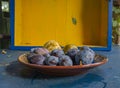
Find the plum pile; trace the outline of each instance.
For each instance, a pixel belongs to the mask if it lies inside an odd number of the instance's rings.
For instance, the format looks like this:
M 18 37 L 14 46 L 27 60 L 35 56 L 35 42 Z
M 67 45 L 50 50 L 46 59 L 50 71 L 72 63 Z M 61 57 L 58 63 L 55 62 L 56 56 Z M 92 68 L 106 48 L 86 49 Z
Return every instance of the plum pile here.
M 78 47 L 72 44 L 67 45 L 63 48 L 54 48 L 53 45 L 54 45 L 59 44 L 55 42 L 55 44 L 54 44 L 53 40 L 51 43 L 51 40 L 49 44 L 49 42 L 46 43 L 46 47 L 48 47 L 49 47 L 49 48 L 50 49 L 45 48 L 45 47 L 41 48 L 40 47 L 34 48 L 33 47 L 27 55 L 27 59 L 29 63 L 34 64 L 41 65 L 56 66 L 67 66 L 80 65 L 82 63 L 84 65 L 88 64 L 92 64 L 94 61 L 95 56 L 95 52 L 90 48 L 88 46 L 84 46 L 79 49 L 77 48 Z M 50 48 L 50 44 L 52 44 L 52 49 Z

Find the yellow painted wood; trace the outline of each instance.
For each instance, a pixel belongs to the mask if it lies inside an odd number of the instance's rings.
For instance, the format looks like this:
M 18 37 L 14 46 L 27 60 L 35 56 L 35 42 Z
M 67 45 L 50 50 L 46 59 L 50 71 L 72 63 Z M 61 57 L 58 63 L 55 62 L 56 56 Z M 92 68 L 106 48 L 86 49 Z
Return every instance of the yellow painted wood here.
M 19 2 L 15 1 L 15 23 L 14 21 L 15 27 L 15 32 L 14 30 L 15 34 L 14 32 L 15 38 L 15 43 L 14 41 L 15 45 L 21 44 L 22 40 L 23 24 L 22 26 L 22 2 Z
M 57 41 L 63 46 L 67 44 L 74 44 L 78 46 L 88 45 L 91 46 L 107 46 L 107 42 L 108 18 L 108 2 L 105 0 L 15 0 L 15 45 L 18 46 L 41 46 L 46 42 L 50 40 L 55 40 Z
M 101 32 L 99 33 L 101 33 L 100 37 L 101 35 L 100 40 L 100 45 L 104 46 L 107 45 L 107 38 L 108 34 L 107 36 L 108 30 L 107 31 L 108 27 L 108 1 L 106 0 L 102 0 L 101 9 L 102 9 L 101 12 Z

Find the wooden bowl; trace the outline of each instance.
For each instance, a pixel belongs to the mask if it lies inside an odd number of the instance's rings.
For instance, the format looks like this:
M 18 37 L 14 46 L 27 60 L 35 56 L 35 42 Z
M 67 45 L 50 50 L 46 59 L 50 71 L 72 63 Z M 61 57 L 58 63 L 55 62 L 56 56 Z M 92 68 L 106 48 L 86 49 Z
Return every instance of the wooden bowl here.
M 38 69 L 36 70 L 41 71 L 39 72 L 46 75 L 57 76 L 71 76 L 75 75 L 82 74 L 88 71 L 88 70 L 101 65 L 106 63 L 108 60 L 106 57 L 99 55 L 96 54 L 94 61 L 94 63 L 85 65 L 81 65 L 67 66 L 52 66 L 42 65 L 32 64 L 28 62 L 25 54 L 23 54 L 18 57 L 18 61 L 24 65 L 30 67 L 31 68 Z

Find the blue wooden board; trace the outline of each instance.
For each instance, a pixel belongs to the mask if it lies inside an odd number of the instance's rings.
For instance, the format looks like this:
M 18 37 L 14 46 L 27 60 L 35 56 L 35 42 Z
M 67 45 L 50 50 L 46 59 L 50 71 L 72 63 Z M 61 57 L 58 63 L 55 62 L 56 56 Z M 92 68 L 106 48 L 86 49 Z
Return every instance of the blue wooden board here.
M 7 50 L 7 54 L 0 54 L 0 88 L 120 88 L 120 68 L 119 70 L 120 64 L 120 46 L 113 46 L 111 51 L 96 51 L 96 53 L 103 55 L 108 57 L 109 61 L 105 64 L 103 65 L 90 70 L 90 71 L 83 75 L 72 76 L 68 77 L 52 77 L 44 75 L 41 74 L 36 72 L 36 70 L 31 69 L 24 66 L 20 64 L 17 60 L 18 56 L 24 53 L 26 53 L 29 51 L 21 51 Z M 1 49 L 0 51 L 1 53 Z

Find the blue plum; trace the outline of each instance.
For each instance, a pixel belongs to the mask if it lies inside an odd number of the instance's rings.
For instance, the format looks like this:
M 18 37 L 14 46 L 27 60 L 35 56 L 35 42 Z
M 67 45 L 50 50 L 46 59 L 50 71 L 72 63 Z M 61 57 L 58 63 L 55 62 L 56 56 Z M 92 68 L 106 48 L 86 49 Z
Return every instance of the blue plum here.
M 76 64 L 79 65 L 80 63 L 81 60 L 83 65 L 84 63 L 85 65 L 88 64 L 90 64 L 94 61 L 95 53 L 93 50 L 86 46 L 85 46 L 83 47 L 82 47 L 80 51 L 76 54 L 75 59 Z
M 42 65 L 44 64 L 45 57 L 42 55 L 38 54 L 34 54 L 30 56 L 29 57 L 29 62 L 33 64 Z
M 42 55 L 46 55 L 47 54 L 48 56 L 49 52 L 46 48 L 32 48 L 30 52 Z
M 66 54 L 66 55 L 70 56 L 70 57 L 75 65 L 75 58 L 76 54 L 80 51 L 78 49 L 74 48 L 73 49 L 69 49 Z
M 63 56 L 61 55 L 65 55 L 63 50 L 58 49 L 54 49 L 51 53 L 51 55 L 58 57 Z
M 31 52 L 26 55 L 26 56 L 29 63 L 32 63 L 31 60 L 33 56 L 38 55 L 36 54 Z
M 42 55 L 47 58 L 48 57 L 50 57 L 50 54 L 49 53 Z
M 45 59 L 45 64 L 50 66 L 54 66 L 58 65 L 59 59 L 58 61 L 58 57 L 52 56 L 50 56 Z
M 73 64 L 73 63 L 70 57 L 66 55 L 62 55 L 59 59 L 59 65 L 62 66 L 72 66 Z

